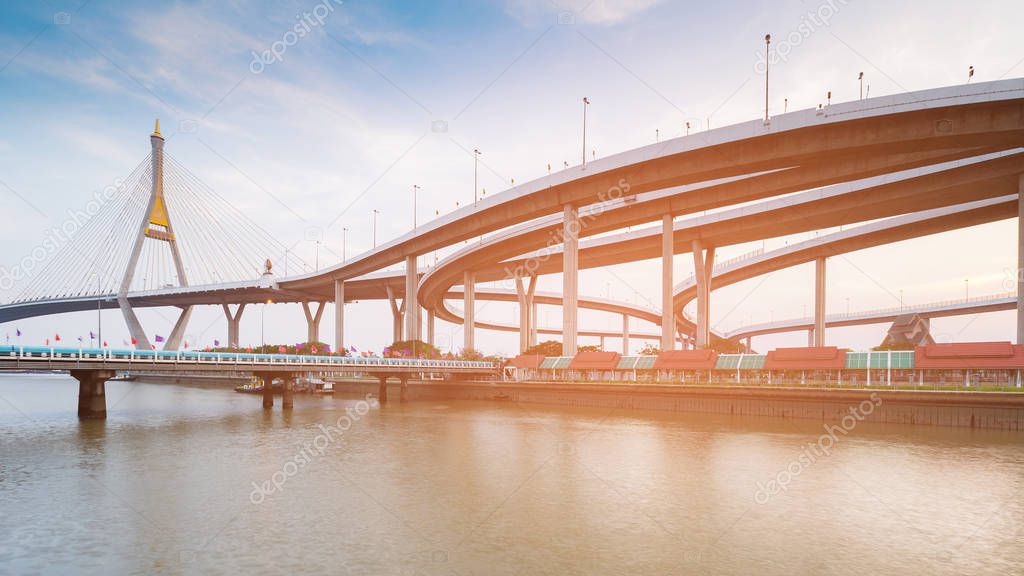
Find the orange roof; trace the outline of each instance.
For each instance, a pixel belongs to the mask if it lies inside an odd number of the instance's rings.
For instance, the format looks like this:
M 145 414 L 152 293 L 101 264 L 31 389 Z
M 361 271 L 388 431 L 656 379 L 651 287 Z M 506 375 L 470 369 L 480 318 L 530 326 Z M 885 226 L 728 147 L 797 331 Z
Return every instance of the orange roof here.
M 805 348 L 780 348 L 767 353 L 764 368 L 770 370 L 781 370 L 792 369 L 797 370 L 812 369 L 843 369 L 845 366 L 846 352 L 835 347 L 807 347 Z
M 688 370 L 701 369 L 714 369 L 718 355 L 716 351 L 708 349 L 701 349 L 699 350 L 679 350 L 663 351 L 658 354 L 654 364 L 654 369 L 684 369 Z
M 915 367 L 923 369 L 998 368 L 1024 368 L 1024 347 L 1006 342 L 974 342 L 972 343 L 952 343 L 934 344 L 917 347 L 915 351 Z
M 621 355 L 616 352 L 579 352 L 569 364 L 569 369 L 576 370 L 614 370 L 618 365 Z
M 521 354 L 516 357 L 509 360 L 507 365 L 518 368 L 535 369 L 539 368 L 544 358 L 544 355 L 525 355 Z

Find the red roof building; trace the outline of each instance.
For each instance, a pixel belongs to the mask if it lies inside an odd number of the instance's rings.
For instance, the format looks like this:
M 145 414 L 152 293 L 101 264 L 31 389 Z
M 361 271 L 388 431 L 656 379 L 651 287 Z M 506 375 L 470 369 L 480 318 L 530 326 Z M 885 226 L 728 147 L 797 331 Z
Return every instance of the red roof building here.
M 781 348 L 768 352 L 764 366 L 765 370 L 815 370 L 819 369 L 834 370 L 841 370 L 845 367 L 846 351 L 833 347 L 808 347 L 804 348 Z
M 659 353 L 654 363 L 654 369 L 673 370 L 707 370 L 714 369 L 718 356 L 718 352 L 710 349 L 703 349 L 699 350 L 681 350 L 663 351 Z
M 507 366 L 523 369 L 538 369 L 544 359 L 544 355 L 525 355 L 521 354 L 509 360 Z
M 579 352 L 570 363 L 568 368 L 572 370 L 615 370 L 619 362 L 621 355 L 616 352 Z
M 1024 346 L 1014 345 L 1009 342 L 975 342 L 973 343 L 943 343 L 917 347 L 915 351 L 915 367 L 919 369 L 1013 369 L 1024 368 Z

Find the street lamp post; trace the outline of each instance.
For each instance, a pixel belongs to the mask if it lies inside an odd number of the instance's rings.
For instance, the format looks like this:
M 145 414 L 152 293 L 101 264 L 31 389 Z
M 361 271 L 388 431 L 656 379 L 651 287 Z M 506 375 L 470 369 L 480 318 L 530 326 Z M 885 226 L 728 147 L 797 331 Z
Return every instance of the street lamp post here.
M 473 152 L 474 154 L 474 206 L 476 206 L 478 199 L 478 163 L 481 152 L 475 148 Z
M 769 100 L 768 92 L 769 84 L 769 49 L 771 38 L 771 34 L 766 34 L 765 39 L 766 50 L 765 61 L 765 123 L 767 124 L 769 120 L 768 104 Z
M 589 99 L 585 96 L 583 99 L 583 135 L 582 158 L 582 167 L 585 168 L 586 162 L 586 127 L 587 109 L 590 103 Z
M 858 77 L 860 84 L 860 99 L 863 100 L 864 96 L 863 84 L 864 72 L 860 72 Z
M 342 261 L 343 263 L 347 261 L 347 231 L 350 230 L 346 227 L 343 227 L 343 254 Z
M 417 185 L 413 185 L 413 229 L 417 228 L 417 192 L 421 187 Z
M 376 248 L 377 228 L 377 217 L 379 213 L 379 210 L 375 209 L 373 211 L 373 248 Z

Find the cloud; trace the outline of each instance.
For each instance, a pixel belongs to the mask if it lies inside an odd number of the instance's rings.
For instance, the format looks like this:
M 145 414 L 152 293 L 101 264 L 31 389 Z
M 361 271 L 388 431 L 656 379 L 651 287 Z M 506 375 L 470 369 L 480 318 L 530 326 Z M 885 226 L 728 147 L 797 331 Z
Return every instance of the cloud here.
M 505 10 L 507 14 L 525 24 L 533 24 L 540 20 L 550 21 L 562 13 L 570 13 L 576 22 L 609 26 L 617 24 L 645 11 L 663 0 L 566 0 L 556 3 L 549 0 L 506 0 Z

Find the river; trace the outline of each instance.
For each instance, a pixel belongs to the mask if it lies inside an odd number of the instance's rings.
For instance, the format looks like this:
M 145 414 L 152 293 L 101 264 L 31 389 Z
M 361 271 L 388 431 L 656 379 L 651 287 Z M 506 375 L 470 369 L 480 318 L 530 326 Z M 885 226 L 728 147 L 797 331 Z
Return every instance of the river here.
M 829 436 L 821 422 L 759 418 L 458 401 L 420 401 L 379 406 L 371 399 L 297 396 L 293 411 L 263 411 L 260 398 L 218 388 L 123 382 L 107 383 L 107 421 L 79 421 L 76 416 L 77 382 L 63 375 L 0 375 L 0 574 L 484 574 L 1024 574 L 1024 434 L 859 422 Z

